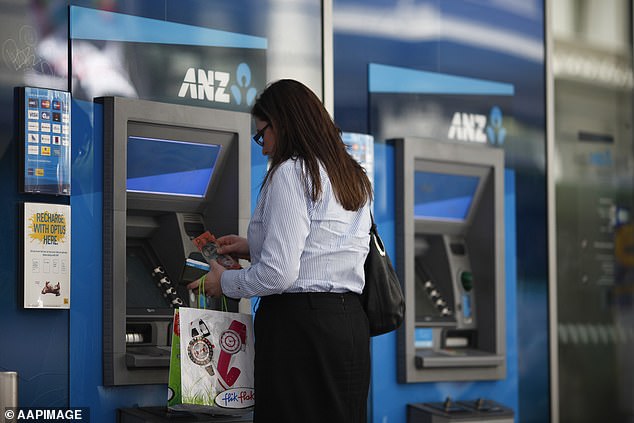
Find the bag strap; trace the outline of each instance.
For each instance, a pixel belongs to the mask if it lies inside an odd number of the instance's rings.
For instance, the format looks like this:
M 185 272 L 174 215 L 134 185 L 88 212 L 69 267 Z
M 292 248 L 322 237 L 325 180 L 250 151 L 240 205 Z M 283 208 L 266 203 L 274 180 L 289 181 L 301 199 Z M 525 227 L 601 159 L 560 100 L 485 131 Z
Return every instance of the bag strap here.
M 207 301 L 206 295 L 204 293 L 204 283 L 206 274 L 205 274 L 199 278 L 198 283 L 198 292 L 196 300 L 197 308 L 202 309 L 206 309 Z
M 372 211 L 370 209 L 371 222 L 371 226 L 369 234 L 370 234 L 370 243 L 374 242 L 376 249 L 381 256 L 386 256 L 386 251 L 383 242 L 378 233 L 377 225 L 374 220 Z
M 207 298 L 204 292 L 204 283 L 206 275 L 206 274 L 199 278 L 198 285 L 197 308 L 202 309 L 206 309 L 207 305 Z M 223 294 L 221 298 L 221 311 L 226 312 L 228 311 L 227 297 Z

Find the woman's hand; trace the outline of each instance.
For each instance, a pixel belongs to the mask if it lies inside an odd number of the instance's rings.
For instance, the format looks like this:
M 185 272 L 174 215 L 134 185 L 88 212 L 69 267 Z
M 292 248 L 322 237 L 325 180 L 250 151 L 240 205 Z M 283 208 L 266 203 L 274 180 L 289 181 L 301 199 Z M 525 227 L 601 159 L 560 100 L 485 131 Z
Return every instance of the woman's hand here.
M 242 259 L 250 260 L 250 252 L 248 242 L 246 238 L 240 237 L 236 235 L 227 235 L 216 239 L 217 247 L 218 245 L 217 252 L 220 254 L 227 254 L 237 258 Z
M 210 272 L 204 276 L 204 289 L 205 295 L 213 297 L 218 298 L 222 296 L 221 278 L 222 274 L 225 270 L 225 268 L 214 260 L 210 264 Z M 187 285 L 187 288 L 192 290 L 196 293 L 198 293 L 199 285 L 199 280 L 196 280 Z

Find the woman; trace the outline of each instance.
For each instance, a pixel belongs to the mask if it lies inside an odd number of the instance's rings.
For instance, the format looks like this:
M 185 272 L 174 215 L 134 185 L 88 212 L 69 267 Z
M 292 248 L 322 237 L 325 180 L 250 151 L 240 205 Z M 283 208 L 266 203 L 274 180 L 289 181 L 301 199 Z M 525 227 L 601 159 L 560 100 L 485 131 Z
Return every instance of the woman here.
M 256 422 L 365 422 L 370 370 L 368 321 L 358 298 L 364 286 L 363 264 L 368 251 L 372 187 L 363 169 L 348 153 L 337 128 L 316 95 L 301 83 L 293 80 L 280 80 L 270 85 L 262 92 L 252 110 L 257 130 L 254 141 L 261 145 L 263 154 L 269 156 L 270 162 L 248 230 L 248 240 L 234 235 L 218 238 L 219 253 L 251 260 L 251 267 L 241 270 L 226 270 L 214 262 L 204 281 L 207 295 L 237 298 L 261 297 L 255 319 L 256 354 L 255 365 L 256 403 L 254 417 Z

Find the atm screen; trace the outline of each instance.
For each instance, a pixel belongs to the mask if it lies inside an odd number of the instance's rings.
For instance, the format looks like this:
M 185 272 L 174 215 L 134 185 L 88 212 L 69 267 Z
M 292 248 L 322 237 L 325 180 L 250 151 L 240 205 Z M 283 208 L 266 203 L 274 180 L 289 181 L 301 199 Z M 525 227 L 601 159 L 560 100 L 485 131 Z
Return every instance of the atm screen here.
M 127 144 L 127 191 L 131 192 L 203 198 L 213 175 L 215 166 L 222 146 L 214 144 L 207 144 L 134 136 L 129 136 Z
M 431 219 L 455 221 L 464 221 L 467 217 L 479 184 L 480 177 L 471 175 L 464 175 L 422 171 L 415 171 L 414 217 L 421 219 Z

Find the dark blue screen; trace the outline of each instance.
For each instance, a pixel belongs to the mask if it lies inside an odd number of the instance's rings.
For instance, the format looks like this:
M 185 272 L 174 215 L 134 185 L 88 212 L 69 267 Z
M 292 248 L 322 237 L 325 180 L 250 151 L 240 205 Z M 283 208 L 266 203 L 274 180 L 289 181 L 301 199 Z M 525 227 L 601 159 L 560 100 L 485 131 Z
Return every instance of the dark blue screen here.
M 415 171 L 415 183 L 414 214 L 415 218 L 453 220 L 463 221 L 467 216 L 479 183 L 479 177 L 475 176 L 435 173 L 437 172 Z
M 220 145 L 207 144 L 130 136 L 127 145 L 127 191 L 144 193 L 198 197 L 204 197 L 211 178 L 221 149 Z

